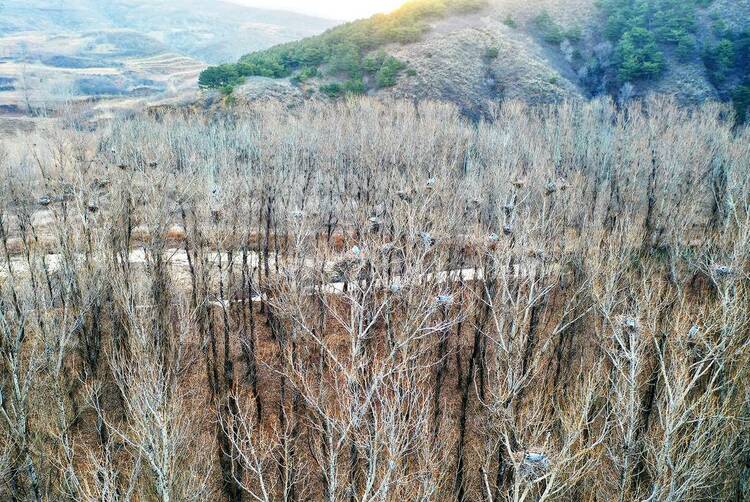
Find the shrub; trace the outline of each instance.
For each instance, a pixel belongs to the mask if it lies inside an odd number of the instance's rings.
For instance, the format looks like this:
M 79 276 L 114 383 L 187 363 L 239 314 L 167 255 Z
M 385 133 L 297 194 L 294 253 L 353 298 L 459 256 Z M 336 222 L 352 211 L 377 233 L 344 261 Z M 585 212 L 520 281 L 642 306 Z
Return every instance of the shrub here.
M 696 25 L 696 10 L 699 0 L 600 0 L 599 5 L 607 17 L 605 35 L 614 42 L 618 42 L 626 32 L 638 27 L 647 29 L 653 33 L 659 42 L 671 42 L 676 43 L 681 34 L 695 31 Z
M 688 33 L 696 31 L 696 2 L 693 0 L 655 0 L 648 20 L 649 24 L 653 26 L 653 31 L 658 41 L 666 43 L 677 43 L 682 36 Z
M 750 29 L 748 29 L 736 35 L 734 42 L 735 56 L 734 61 L 737 68 L 741 73 L 746 75 L 750 74 Z
M 738 87 L 734 91 L 732 97 L 738 123 L 743 124 L 747 122 L 750 115 L 750 80 L 746 84 Z
M 334 98 L 341 96 L 344 90 L 342 85 L 338 83 L 331 83 L 325 84 L 320 86 L 320 91 L 329 97 Z
M 357 79 L 353 79 L 348 81 L 344 83 L 343 87 L 343 91 L 348 94 L 355 94 L 360 95 L 366 93 L 366 88 L 363 80 L 361 78 Z
M 361 78 L 362 74 L 362 65 L 360 51 L 358 47 L 351 43 L 344 43 L 333 46 L 331 56 L 329 62 L 329 74 L 334 75 L 345 75 L 352 79 Z
M 225 64 L 225 65 L 210 67 L 201 72 L 199 79 L 199 86 L 203 88 L 215 88 L 232 87 L 240 84 L 244 81 L 243 76 L 238 73 L 236 65 Z
M 406 66 L 404 63 L 393 57 L 387 55 L 382 49 L 368 55 L 363 61 L 362 67 L 367 74 L 375 75 L 376 87 L 387 87 L 395 85 L 396 79 L 398 75 Z
M 704 63 L 710 72 L 710 79 L 716 84 L 720 84 L 725 81 L 730 70 L 734 67 L 735 59 L 735 50 L 734 43 L 729 39 L 722 39 L 715 45 L 710 45 L 705 48 L 703 56 Z
M 722 91 L 729 94 L 733 101 L 738 121 L 745 124 L 748 120 L 748 106 L 750 106 L 750 81 L 746 80 L 750 72 L 750 29 L 738 32 L 733 32 L 723 24 L 722 29 L 714 31 L 722 36 L 717 44 L 709 44 L 703 49 L 702 57 L 712 83 Z M 727 82 L 732 82 L 732 76 L 741 78 L 745 83 L 732 89 L 726 89 Z
M 582 40 L 583 36 L 582 30 L 579 26 L 575 26 L 564 32 L 564 38 L 565 38 L 572 42 L 578 42 Z
M 499 49 L 496 47 L 490 47 L 485 50 L 484 58 L 492 60 L 493 59 L 494 59 L 498 58 L 499 54 Z
M 299 71 L 299 73 L 293 78 L 298 82 L 304 82 L 319 75 L 318 69 L 314 67 L 306 67 Z
M 731 31 L 725 20 L 720 18 L 713 18 L 712 21 L 712 27 L 714 34 L 719 38 L 724 38 L 729 35 Z
M 682 60 L 690 59 L 695 53 L 697 45 L 694 34 L 697 28 L 697 8 L 709 4 L 708 0 L 600 0 L 599 5 L 606 16 L 605 36 L 617 46 L 617 71 L 620 78 L 626 80 L 638 78 L 655 78 L 663 71 L 665 63 L 659 44 L 675 45 L 677 57 Z
M 405 68 L 405 64 L 393 57 L 389 56 L 385 60 L 376 75 L 376 79 L 377 87 L 381 88 L 394 86 L 399 73 Z
M 503 24 L 511 28 L 517 28 L 517 22 L 509 15 L 503 20 Z
M 688 33 L 684 33 L 677 42 L 676 53 L 678 58 L 683 61 L 689 60 L 695 53 L 696 51 L 697 44 L 694 36 Z
M 663 54 L 658 50 L 654 35 L 642 28 L 634 28 L 624 34 L 616 48 L 615 53 L 619 70 L 618 73 L 621 80 L 626 81 L 654 78 L 661 74 L 665 66 Z
M 487 2 L 484 0 L 452 0 L 454 1 L 450 4 L 452 9 L 457 12 L 462 13 L 475 11 L 485 6 Z
M 331 98 L 337 98 L 347 94 L 353 94 L 360 95 L 366 93 L 366 87 L 363 80 L 361 78 L 357 79 L 352 79 L 342 83 L 336 82 L 325 84 L 320 86 L 320 91 L 327 96 Z
M 565 39 L 564 34 L 562 29 L 554 20 L 549 13 L 545 10 L 534 19 L 534 24 L 541 33 L 544 40 L 549 43 L 554 44 L 559 44 Z
M 549 12 L 545 10 L 534 19 L 534 24 L 541 33 L 544 40 L 549 43 L 554 44 L 559 44 L 566 39 L 572 42 L 579 42 L 582 38 L 582 31 L 580 27 L 575 27 L 565 30 L 553 20 Z
M 236 65 L 238 73 L 243 76 L 259 76 L 271 78 L 279 78 L 287 76 L 289 73 L 282 63 L 282 62 L 271 57 L 264 57 L 246 61 Z
M 375 74 L 382 67 L 387 55 L 382 49 L 370 54 L 364 58 L 362 68 L 368 73 Z

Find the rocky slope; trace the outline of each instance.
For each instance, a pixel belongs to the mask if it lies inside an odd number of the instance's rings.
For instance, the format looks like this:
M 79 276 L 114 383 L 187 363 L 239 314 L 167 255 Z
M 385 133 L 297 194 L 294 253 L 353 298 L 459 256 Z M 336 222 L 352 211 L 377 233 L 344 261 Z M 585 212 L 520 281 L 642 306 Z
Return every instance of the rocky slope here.
M 575 74 L 555 51 L 539 41 L 529 29 L 518 28 L 523 21 L 522 15 L 530 17 L 529 9 L 516 11 L 510 5 L 495 5 L 474 13 L 437 21 L 423 40 L 413 44 L 391 46 L 386 49 L 400 60 L 404 61 L 410 70 L 399 78 L 394 87 L 375 90 L 375 94 L 418 99 L 435 99 L 452 101 L 469 114 L 487 111 L 488 104 L 505 99 L 518 99 L 534 103 L 545 103 L 581 97 L 586 93 L 575 77 Z M 507 25 L 515 23 L 515 27 Z

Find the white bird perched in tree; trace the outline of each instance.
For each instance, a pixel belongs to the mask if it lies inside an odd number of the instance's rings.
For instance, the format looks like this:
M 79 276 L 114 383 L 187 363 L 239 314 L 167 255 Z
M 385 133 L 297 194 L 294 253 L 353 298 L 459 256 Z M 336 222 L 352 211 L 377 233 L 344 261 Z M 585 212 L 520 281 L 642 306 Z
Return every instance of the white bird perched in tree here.
M 453 299 L 452 295 L 446 294 L 442 294 L 444 295 L 438 295 L 436 299 L 437 304 L 441 306 L 447 306 L 452 304 L 453 303 Z
M 550 467 L 550 461 L 546 454 L 535 451 L 527 451 L 524 455 L 520 468 L 520 471 L 524 478 L 531 479 L 541 477 L 547 472 Z
M 624 318 L 622 325 L 625 330 L 633 332 L 638 330 L 638 321 L 634 318 Z
M 390 242 L 382 245 L 380 249 L 382 253 L 388 253 L 394 250 L 396 248 L 395 247 L 394 243 Z

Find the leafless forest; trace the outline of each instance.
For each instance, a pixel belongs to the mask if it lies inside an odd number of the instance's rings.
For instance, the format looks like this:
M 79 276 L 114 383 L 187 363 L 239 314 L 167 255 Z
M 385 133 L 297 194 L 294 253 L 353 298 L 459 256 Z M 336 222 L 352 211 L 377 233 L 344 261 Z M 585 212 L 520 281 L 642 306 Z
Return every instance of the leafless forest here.
M 330 105 L 308 104 L 293 111 L 270 105 L 216 116 L 158 113 L 119 121 L 96 133 L 77 132 L 73 126 L 6 142 L 0 155 L 0 499 L 12 501 L 512 501 L 750 500 L 750 130 L 733 129 L 726 110 L 712 104 L 691 112 L 659 99 L 620 110 L 606 100 L 536 110 L 511 102 L 496 110 L 494 120 L 472 126 L 447 105 L 361 100 Z

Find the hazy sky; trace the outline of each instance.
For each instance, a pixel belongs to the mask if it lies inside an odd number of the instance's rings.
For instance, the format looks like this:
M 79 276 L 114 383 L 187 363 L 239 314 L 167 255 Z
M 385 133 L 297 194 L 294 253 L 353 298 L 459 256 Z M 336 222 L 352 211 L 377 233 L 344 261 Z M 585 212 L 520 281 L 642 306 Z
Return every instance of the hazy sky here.
M 280 9 L 316 15 L 333 19 L 348 20 L 365 17 L 381 12 L 390 12 L 405 2 L 405 0 L 229 0 L 235 3 L 259 7 Z

